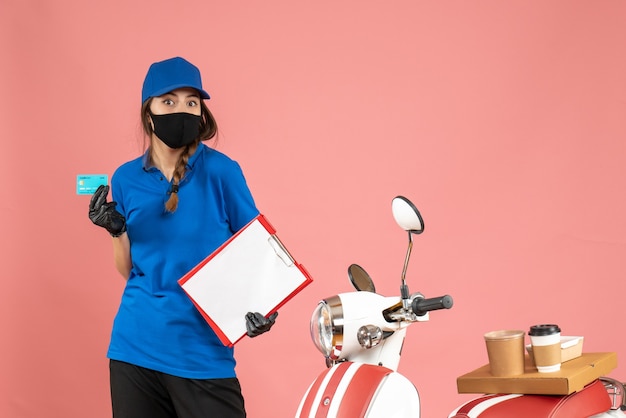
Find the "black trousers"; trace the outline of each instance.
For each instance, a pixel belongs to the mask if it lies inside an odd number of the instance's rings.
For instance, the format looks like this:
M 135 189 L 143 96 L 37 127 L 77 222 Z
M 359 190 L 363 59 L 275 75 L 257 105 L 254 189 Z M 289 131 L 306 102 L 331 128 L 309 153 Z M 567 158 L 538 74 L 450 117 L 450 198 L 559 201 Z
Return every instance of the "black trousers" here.
M 110 360 L 110 378 L 113 418 L 246 418 L 243 398 L 238 378 L 200 380 L 180 378 L 118 361 Z

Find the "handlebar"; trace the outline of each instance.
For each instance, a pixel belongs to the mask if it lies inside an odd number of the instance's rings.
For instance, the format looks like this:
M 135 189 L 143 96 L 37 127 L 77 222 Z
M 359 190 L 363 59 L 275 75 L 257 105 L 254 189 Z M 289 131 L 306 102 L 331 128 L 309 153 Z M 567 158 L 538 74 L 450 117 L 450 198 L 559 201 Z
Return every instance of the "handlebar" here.
M 412 302 L 411 307 L 414 314 L 418 316 L 422 316 L 431 311 L 443 309 L 450 309 L 453 305 L 453 301 L 452 297 L 448 295 L 438 297 L 425 299 L 421 297 L 415 298 Z

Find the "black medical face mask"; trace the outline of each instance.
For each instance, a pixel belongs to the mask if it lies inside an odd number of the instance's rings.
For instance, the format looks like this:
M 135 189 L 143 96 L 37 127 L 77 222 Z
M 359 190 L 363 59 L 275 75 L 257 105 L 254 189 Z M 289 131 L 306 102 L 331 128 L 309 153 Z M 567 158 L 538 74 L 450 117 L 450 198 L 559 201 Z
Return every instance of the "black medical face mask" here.
M 200 130 L 200 125 L 202 120 L 201 116 L 195 115 L 188 113 L 176 113 L 157 115 L 149 112 L 153 122 L 154 132 L 158 138 L 164 142 L 169 147 L 173 149 L 181 148 L 190 144 L 199 137 Z

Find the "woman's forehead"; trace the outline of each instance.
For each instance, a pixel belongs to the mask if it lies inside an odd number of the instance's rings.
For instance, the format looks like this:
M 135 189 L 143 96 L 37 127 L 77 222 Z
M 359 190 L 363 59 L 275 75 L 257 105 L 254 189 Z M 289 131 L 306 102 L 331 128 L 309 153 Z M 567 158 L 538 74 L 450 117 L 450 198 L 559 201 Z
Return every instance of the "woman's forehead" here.
M 198 91 L 192 88 L 184 87 L 183 88 L 179 88 L 171 91 L 160 96 L 159 97 L 171 96 L 184 97 L 200 97 L 200 95 Z

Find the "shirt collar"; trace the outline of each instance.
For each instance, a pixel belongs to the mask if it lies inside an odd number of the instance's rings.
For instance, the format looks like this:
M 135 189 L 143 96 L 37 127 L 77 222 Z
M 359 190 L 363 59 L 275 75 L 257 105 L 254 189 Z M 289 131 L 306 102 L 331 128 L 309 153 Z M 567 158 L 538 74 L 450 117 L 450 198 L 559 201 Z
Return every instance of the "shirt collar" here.
M 200 142 L 194 153 L 189 157 L 187 165 L 187 169 L 193 169 L 194 165 L 198 159 L 201 153 L 201 149 L 206 145 Z M 142 164 L 144 171 L 149 171 L 157 168 L 152 164 L 150 156 L 150 146 L 143 155 L 142 158 Z

